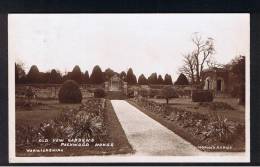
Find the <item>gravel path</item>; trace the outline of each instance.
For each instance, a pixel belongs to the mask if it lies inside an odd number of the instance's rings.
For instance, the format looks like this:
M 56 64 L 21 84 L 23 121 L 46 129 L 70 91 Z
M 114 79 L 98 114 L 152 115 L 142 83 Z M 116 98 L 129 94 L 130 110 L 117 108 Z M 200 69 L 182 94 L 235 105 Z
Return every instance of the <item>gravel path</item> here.
M 140 111 L 136 108 L 125 101 L 121 100 L 111 100 L 113 107 L 118 118 L 125 132 L 129 142 L 132 146 L 135 151 L 135 154 L 142 155 L 170 155 L 168 156 L 177 155 L 197 155 L 203 153 L 200 150 L 171 131 L 146 115 Z

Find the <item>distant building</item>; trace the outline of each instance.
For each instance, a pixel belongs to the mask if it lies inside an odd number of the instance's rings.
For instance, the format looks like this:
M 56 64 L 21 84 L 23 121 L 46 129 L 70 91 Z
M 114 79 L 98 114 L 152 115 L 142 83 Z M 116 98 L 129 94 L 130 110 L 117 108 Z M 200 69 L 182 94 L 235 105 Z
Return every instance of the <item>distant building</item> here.
M 127 82 L 125 82 L 116 74 L 112 76 L 109 80 L 110 81 L 106 81 L 105 84 L 105 91 L 120 91 L 124 92 L 125 95 L 127 92 Z
M 204 83 L 203 89 L 206 90 L 211 90 L 217 93 L 227 93 L 231 91 L 232 87 L 232 77 L 231 73 L 228 69 L 222 68 L 210 68 L 212 69 L 207 69 L 203 71 L 202 75 L 203 85 Z

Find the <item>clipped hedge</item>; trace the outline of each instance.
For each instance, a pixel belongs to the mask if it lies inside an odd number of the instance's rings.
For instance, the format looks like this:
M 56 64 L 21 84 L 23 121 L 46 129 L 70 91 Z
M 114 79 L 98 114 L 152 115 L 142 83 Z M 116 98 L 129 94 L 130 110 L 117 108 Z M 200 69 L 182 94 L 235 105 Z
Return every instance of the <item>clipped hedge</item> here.
M 58 96 L 59 98 L 59 102 L 62 103 L 81 103 L 82 99 L 82 94 L 80 90 L 79 86 L 76 81 L 70 80 L 66 80 L 68 81 L 65 81 L 60 89 Z
M 212 102 L 213 100 L 213 93 L 211 91 L 205 90 L 194 90 L 192 94 L 192 101 L 195 102 Z
M 99 88 L 95 90 L 94 93 L 94 97 L 97 98 L 101 98 L 105 97 L 105 91 L 102 89 Z
M 142 96 L 143 97 L 148 97 L 149 95 L 149 90 L 145 89 L 140 89 L 138 92 L 138 94 Z
M 153 98 L 153 97 L 160 96 L 161 96 L 161 89 L 151 89 L 149 93 L 149 96 Z

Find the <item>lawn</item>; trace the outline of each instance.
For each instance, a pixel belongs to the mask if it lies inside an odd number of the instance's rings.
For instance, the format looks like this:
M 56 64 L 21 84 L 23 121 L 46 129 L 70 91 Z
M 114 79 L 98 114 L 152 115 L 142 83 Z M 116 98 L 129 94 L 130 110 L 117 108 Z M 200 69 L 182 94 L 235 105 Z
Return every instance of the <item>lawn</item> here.
M 211 108 L 208 106 L 203 106 L 196 102 L 191 102 L 193 101 L 189 98 L 178 98 L 169 100 L 169 104 L 171 107 L 175 107 L 193 112 L 204 114 L 210 114 L 215 113 L 220 114 L 227 118 L 231 120 L 237 121 L 242 124 L 246 123 L 245 122 L 245 106 L 237 104 L 237 99 L 235 98 L 228 98 L 216 97 L 213 102 L 222 102 L 226 103 L 232 107 L 234 109 L 230 109 L 224 108 L 225 109 L 219 108 L 221 109 L 216 108 L 215 110 Z M 157 99 L 151 98 L 153 99 L 148 99 L 150 100 L 158 103 L 165 104 L 167 100 L 163 99 Z
M 126 154 L 134 152 L 133 151 L 117 118 L 115 114 L 112 106 L 110 100 L 105 100 L 104 106 L 104 110 L 102 110 L 100 119 L 97 125 L 101 124 L 102 126 L 101 130 L 96 132 L 98 137 L 98 138 L 93 137 L 95 142 L 90 142 L 88 146 L 61 146 L 61 143 L 55 143 L 49 142 L 55 139 L 60 139 L 61 137 L 57 137 L 55 129 L 54 137 L 48 138 L 48 143 L 38 143 L 34 144 L 30 143 L 22 143 L 23 145 L 18 141 L 19 136 L 23 136 L 27 135 L 30 136 L 30 134 L 22 133 L 18 133 L 21 127 L 32 127 L 32 129 L 39 129 L 42 125 L 46 126 L 54 122 L 62 117 L 61 115 L 71 110 L 76 113 L 76 116 L 71 115 L 72 119 L 77 118 L 78 114 L 84 109 L 81 104 L 61 104 L 56 100 L 39 100 L 30 107 L 24 107 L 21 103 L 21 99 L 16 99 L 16 114 L 16 152 L 17 156 L 73 156 L 96 155 Z M 63 152 L 27 152 L 26 149 L 48 149 L 46 148 L 59 149 L 63 149 Z M 88 103 L 86 102 L 92 98 L 87 98 L 82 101 L 82 104 Z M 83 125 L 77 125 L 78 129 L 85 126 Z M 89 111 L 88 105 L 84 107 Z M 82 139 L 87 137 L 83 134 Z M 60 123 L 64 123 L 61 120 Z M 65 122 L 63 126 L 66 126 Z M 69 139 L 66 138 L 65 141 Z M 47 128 L 44 130 L 48 130 Z
M 245 112 L 244 107 L 236 104 L 236 99 L 226 98 L 215 98 L 213 103 L 195 103 L 190 100 L 192 99 L 184 98 L 171 99 L 168 106 L 165 99 L 146 99 L 142 98 L 140 99 L 131 99 L 127 101 L 136 107 L 141 111 L 158 122 L 165 126 L 203 151 L 239 152 L 245 151 Z

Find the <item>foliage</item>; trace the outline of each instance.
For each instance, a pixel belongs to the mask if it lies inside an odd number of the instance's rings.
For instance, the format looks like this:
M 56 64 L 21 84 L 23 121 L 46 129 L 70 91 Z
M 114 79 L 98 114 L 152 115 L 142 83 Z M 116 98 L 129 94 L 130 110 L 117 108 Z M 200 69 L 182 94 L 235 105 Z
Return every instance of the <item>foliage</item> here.
M 164 80 L 164 84 L 167 85 L 172 85 L 173 84 L 171 76 L 169 74 L 165 74 Z
M 169 86 L 168 86 L 162 89 L 162 96 L 166 99 L 167 105 L 169 100 L 169 99 L 174 98 L 178 98 L 178 94 L 177 94 L 175 89 L 173 87 Z
M 40 83 L 41 82 L 40 73 L 37 66 L 35 65 L 31 66 L 31 67 L 27 75 L 27 81 L 30 83 Z
M 101 68 L 97 65 L 93 68 L 90 78 L 90 82 L 93 84 L 100 84 L 104 82 L 104 79 L 103 74 Z
M 238 97 L 239 99 L 239 104 L 245 104 L 245 56 L 239 56 L 232 60 L 232 61 L 230 65 L 231 67 L 231 71 L 235 78 L 233 79 L 235 80 L 234 85 L 232 92 L 231 92 L 234 97 Z
M 105 97 L 105 91 L 102 89 L 95 89 L 94 93 L 94 97 L 97 98 L 101 98 Z
M 33 93 L 32 87 L 28 87 L 27 89 L 26 87 L 25 96 L 26 97 L 29 99 L 31 99 L 34 95 L 34 91 Z
M 157 84 L 158 83 L 157 78 L 157 73 L 152 73 L 148 78 L 148 83 L 151 84 Z
M 147 85 L 148 83 L 148 81 L 146 77 L 142 74 L 141 74 L 138 79 L 138 84 L 141 85 Z
M 15 63 L 15 83 L 25 83 L 26 81 L 25 80 L 26 76 L 25 71 L 23 65 L 24 64 L 21 64 Z
M 174 84 L 175 85 L 189 85 L 189 82 L 186 76 L 182 73 L 181 73 L 178 78 Z
M 150 89 L 149 95 L 150 97 L 154 97 L 160 95 L 161 95 L 161 90 L 159 89 Z
M 129 68 L 128 72 L 127 70 L 126 78 L 126 82 L 131 85 L 136 84 L 137 84 L 137 80 L 136 77 L 133 72 L 132 68 Z
M 16 124 L 16 146 L 21 147 L 41 146 L 45 146 L 49 144 L 54 144 L 52 143 L 47 143 L 37 142 L 41 139 L 55 139 L 53 138 L 67 139 L 84 138 L 89 139 L 93 138 L 99 142 L 106 139 L 106 130 L 104 126 L 104 101 L 100 99 L 90 99 L 76 109 L 71 109 L 67 108 L 62 111 L 60 115 L 53 119 L 40 122 L 39 125 L 33 126 L 26 123 L 24 124 Z
M 205 90 L 194 90 L 192 93 L 192 101 L 195 102 L 212 102 L 213 100 L 213 93 L 211 91 Z
M 136 90 L 130 87 L 128 87 L 127 94 L 127 95 L 129 98 L 133 98 L 134 96 L 134 91 Z
M 109 68 L 105 70 L 104 75 L 104 79 L 107 81 L 113 76 L 116 74 L 112 69 Z
M 58 98 L 59 96 L 59 102 L 62 103 L 81 103 L 82 99 L 82 94 L 80 90 L 79 86 L 75 81 L 71 80 L 68 80 L 64 82 L 59 91 Z
M 83 81 L 83 73 L 82 73 L 80 68 L 77 64 L 73 69 L 69 76 L 70 79 L 75 81 L 79 84 L 81 84 Z
M 226 118 L 220 115 L 216 114 L 212 114 L 211 117 L 210 123 L 209 123 L 205 132 L 204 133 L 205 136 L 208 137 L 214 137 L 218 139 L 220 141 L 224 143 L 231 143 L 238 134 L 242 127 L 241 126 L 241 125 L 236 123 L 232 121 L 230 121 Z
M 202 72 L 204 68 L 204 67 L 208 66 L 208 68 L 210 63 L 211 65 L 212 56 L 215 52 L 214 39 L 210 37 L 206 39 L 203 39 L 201 35 L 198 33 L 194 33 L 192 37 L 192 41 L 195 46 L 195 49 L 189 53 L 185 55 L 184 56 L 184 62 L 183 67 L 179 70 L 183 73 L 187 75 L 190 79 L 193 85 L 195 83 L 200 85 Z
M 163 85 L 164 83 L 164 81 L 161 75 L 159 75 L 157 80 L 157 84 Z
M 142 96 L 143 97 L 148 97 L 149 95 L 149 90 L 145 89 L 146 88 L 141 88 L 138 92 L 138 94 Z
M 139 105 L 145 108 L 146 110 L 157 113 L 164 113 L 168 111 L 166 111 L 167 107 L 166 109 L 166 104 L 163 104 L 157 103 L 153 101 L 151 101 L 145 98 L 141 98 L 141 99 L 136 101 Z
M 49 83 L 51 73 L 49 72 L 44 72 L 46 73 L 42 72 L 39 72 L 39 82 L 37 83 Z
M 217 110 L 221 111 L 226 110 L 234 110 L 234 108 L 228 104 L 224 102 L 201 102 L 200 101 L 199 106 L 206 107 L 208 107 L 212 110 Z
M 122 71 L 119 76 L 120 76 L 120 78 L 124 81 L 126 81 L 126 73 L 123 71 Z
M 163 118 L 176 123 L 175 125 L 182 127 L 184 129 L 188 128 L 187 132 L 194 136 L 195 134 L 202 144 L 205 140 L 207 142 L 211 141 L 215 144 L 219 142 L 226 144 L 230 144 L 234 142 L 236 138 L 240 137 L 244 138 L 245 126 L 234 121 L 229 120 L 225 117 L 221 115 L 214 112 L 210 114 L 204 114 L 190 111 L 176 107 L 172 107 L 146 99 L 147 98 L 140 98 L 142 99 L 131 100 L 147 111 L 152 112 Z
M 52 70 L 51 71 L 49 79 L 49 83 L 60 84 L 62 82 L 62 78 L 61 74 L 54 69 Z

